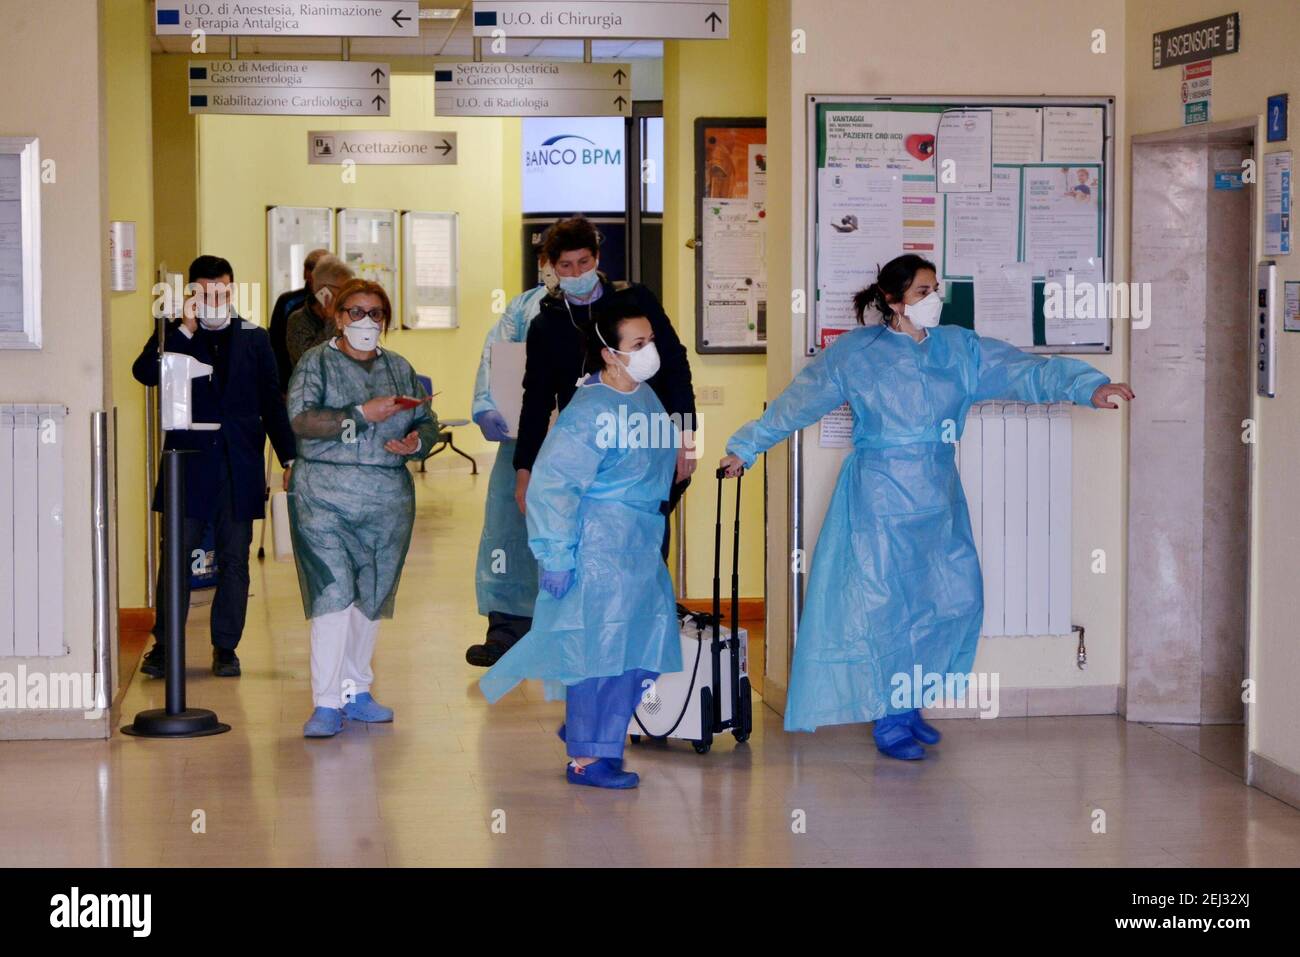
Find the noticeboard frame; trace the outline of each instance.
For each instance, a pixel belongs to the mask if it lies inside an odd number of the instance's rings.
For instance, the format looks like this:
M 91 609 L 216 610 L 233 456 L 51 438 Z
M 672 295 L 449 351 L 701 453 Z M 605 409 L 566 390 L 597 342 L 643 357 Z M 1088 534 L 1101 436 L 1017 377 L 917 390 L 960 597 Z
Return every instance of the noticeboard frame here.
M 35 136 L 0 136 L 0 155 L 17 157 L 18 177 L 19 228 L 21 247 L 21 295 L 22 329 L 13 331 L 0 331 L 0 350 L 42 350 L 41 191 L 40 139 Z

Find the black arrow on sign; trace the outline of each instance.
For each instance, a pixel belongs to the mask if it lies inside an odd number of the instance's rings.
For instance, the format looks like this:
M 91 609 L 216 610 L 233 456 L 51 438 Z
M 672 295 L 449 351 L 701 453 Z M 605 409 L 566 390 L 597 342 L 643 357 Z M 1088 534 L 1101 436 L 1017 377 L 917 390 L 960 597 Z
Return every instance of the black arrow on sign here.
M 381 95 L 377 95 L 372 101 L 376 106 L 377 110 L 381 110 L 386 101 Z
M 613 76 L 617 79 L 620 85 L 621 85 L 626 76 L 625 72 L 619 68 Z
M 711 12 L 706 18 L 706 23 L 711 23 L 711 32 L 716 32 L 717 25 L 721 23 L 721 19 L 716 12 Z
M 627 100 L 621 95 L 614 101 L 621 111 L 626 105 Z
M 378 84 L 386 74 L 380 68 L 376 68 L 370 75 L 375 78 L 376 83 Z
M 391 20 L 400 28 L 404 28 L 406 22 L 408 22 L 412 19 L 408 16 L 403 16 L 400 10 L 395 12 Z
M 443 143 L 434 148 L 441 150 L 444 158 L 450 153 L 453 147 L 444 137 Z

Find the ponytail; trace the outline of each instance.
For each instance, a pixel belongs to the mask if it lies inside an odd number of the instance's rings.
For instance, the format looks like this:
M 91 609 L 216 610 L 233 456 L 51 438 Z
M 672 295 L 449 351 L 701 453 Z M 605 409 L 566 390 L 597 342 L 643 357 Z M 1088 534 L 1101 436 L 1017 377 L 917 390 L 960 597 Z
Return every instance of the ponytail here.
M 891 327 L 896 324 L 895 314 L 890 305 L 890 301 L 901 302 L 906 291 L 910 288 L 918 271 L 922 269 L 937 271 L 933 262 L 915 254 L 905 254 L 887 262 L 883 268 L 877 266 L 877 281 L 854 295 L 853 306 L 859 324 L 866 324 L 866 309 L 873 306 L 881 313 L 883 323 Z

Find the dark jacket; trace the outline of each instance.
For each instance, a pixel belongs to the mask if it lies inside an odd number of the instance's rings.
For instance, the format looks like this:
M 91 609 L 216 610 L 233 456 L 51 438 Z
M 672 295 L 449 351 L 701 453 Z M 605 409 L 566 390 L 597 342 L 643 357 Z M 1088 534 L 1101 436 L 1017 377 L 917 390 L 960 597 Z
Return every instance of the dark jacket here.
M 186 517 L 206 521 L 212 518 L 222 471 L 229 462 L 235 519 L 250 521 L 263 518 L 266 486 L 264 450 L 268 435 L 282 465 L 295 457 L 295 442 L 286 411 L 268 333 L 258 326 L 235 318 L 232 325 L 226 381 L 223 386 L 215 374 L 193 380 L 193 421 L 220 423 L 220 430 L 177 430 L 165 432 L 165 450 L 192 450 L 185 457 Z M 189 354 L 207 365 L 214 364 L 201 330 L 192 337 L 186 336 L 177 322 L 168 324 L 164 345 L 165 351 Z M 159 379 L 159 362 L 155 336 L 150 336 L 133 366 L 133 377 L 146 386 L 157 386 Z M 161 475 L 155 490 L 153 510 L 162 511 Z
M 286 390 L 293 366 L 288 352 L 286 339 L 288 315 L 306 303 L 308 292 L 305 287 L 280 294 L 274 306 L 268 328 L 272 348 L 276 361 L 278 375 L 281 388 Z
M 552 409 L 565 407 L 575 393 L 577 380 L 596 369 L 587 369 L 585 332 L 590 324 L 587 306 L 572 306 L 572 317 L 560 293 L 543 298 L 538 316 L 531 322 L 527 337 L 523 400 L 513 465 L 517 469 L 531 469 L 546 435 Z M 602 276 L 602 295 L 591 307 L 597 312 L 615 296 L 633 297 L 651 324 L 661 363 L 660 370 L 647 381 L 669 414 L 680 414 L 685 422 L 694 422 L 694 396 L 687 351 L 652 291 L 639 284 L 612 283 Z M 584 328 L 581 334 L 575 324 Z

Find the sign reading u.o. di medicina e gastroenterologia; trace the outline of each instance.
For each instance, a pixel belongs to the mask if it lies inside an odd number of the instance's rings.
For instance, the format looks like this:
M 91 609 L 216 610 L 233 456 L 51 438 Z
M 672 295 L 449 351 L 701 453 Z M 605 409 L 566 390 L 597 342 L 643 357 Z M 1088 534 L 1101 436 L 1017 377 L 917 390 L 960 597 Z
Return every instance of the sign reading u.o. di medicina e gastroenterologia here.
M 388 63 L 349 61 L 293 61 L 227 58 L 189 61 L 189 112 L 264 115 L 355 115 L 388 116 L 390 112 L 390 72 Z
M 480 37 L 500 36 L 524 38 L 575 37 L 598 39 L 613 38 L 686 39 L 727 39 L 729 35 L 729 0 L 473 0 L 473 34 Z
M 190 35 L 196 31 L 211 35 L 381 37 L 419 37 L 419 5 L 418 0 L 155 0 L 155 35 Z

